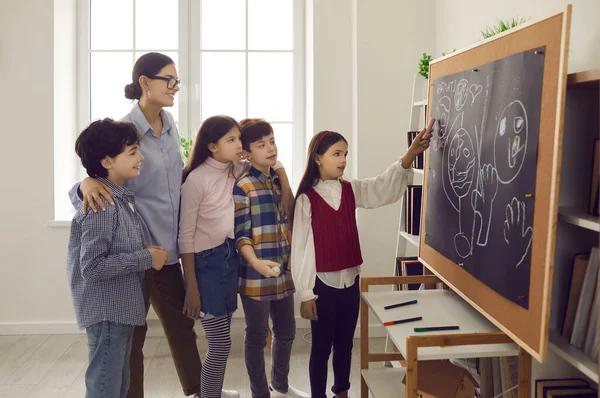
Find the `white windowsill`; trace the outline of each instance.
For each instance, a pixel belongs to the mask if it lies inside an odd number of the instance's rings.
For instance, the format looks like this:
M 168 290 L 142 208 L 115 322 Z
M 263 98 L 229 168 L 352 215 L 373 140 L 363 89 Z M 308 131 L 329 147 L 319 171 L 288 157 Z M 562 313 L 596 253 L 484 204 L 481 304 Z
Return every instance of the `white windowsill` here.
M 47 226 L 51 228 L 70 228 L 71 224 L 71 220 L 48 220 L 47 222 Z

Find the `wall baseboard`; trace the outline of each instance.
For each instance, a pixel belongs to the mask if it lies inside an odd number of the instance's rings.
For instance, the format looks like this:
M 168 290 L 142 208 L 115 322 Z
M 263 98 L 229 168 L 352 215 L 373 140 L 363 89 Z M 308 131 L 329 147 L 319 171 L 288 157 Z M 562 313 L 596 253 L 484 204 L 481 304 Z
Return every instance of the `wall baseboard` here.
M 52 334 L 52 335 L 85 333 L 82 331 L 78 330 L 76 322 L 72 321 L 65 321 L 61 322 L 8 322 L 0 323 L 0 335 L 25 335 Z M 380 325 L 369 325 L 369 337 L 380 338 L 386 336 L 385 326 Z M 296 326 L 298 330 L 310 331 L 310 321 L 296 317 Z M 239 328 L 243 329 L 246 321 L 240 317 L 234 317 L 232 320 L 232 328 Z M 152 327 L 160 327 L 160 321 L 157 319 L 148 319 L 148 325 Z M 360 326 L 357 326 L 355 333 L 355 338 L 360 338 Z M 198 321 L 195 328 L 199 333 L 203 329 Z

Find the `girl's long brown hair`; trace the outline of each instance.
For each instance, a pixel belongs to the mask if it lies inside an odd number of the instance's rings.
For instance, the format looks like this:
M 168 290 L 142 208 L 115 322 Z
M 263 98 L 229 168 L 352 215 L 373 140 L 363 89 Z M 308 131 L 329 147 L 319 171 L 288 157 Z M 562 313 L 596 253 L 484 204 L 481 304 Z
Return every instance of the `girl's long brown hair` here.
M 206 161 L 212 154 L 208 147 L 210 143 L 215 144 L 233 128 L 236 127 L 240 129 L 238 122 L 231 117 L 223 115 L 218 115 L 207 118 L 201 125 L 194 141 L 193 149 L 183 170 L 183 181 L 184 183 L 189 173 Z
M 297 201 L 301 194 L 305 193 L 315 185 L 320 177 L 319 170 L 316 161 L 316 156 L 325 154 L 330 147 L 340 141 L 342 141 L 348 144 L 346 139 L 339 133 L 331 131 L 321 131 L 312 137 L 309 145 L 305 171 L 299 185 L 294 202 L 294 207 L 290 219 L 290 224 L 293 225 L 293 218 Z

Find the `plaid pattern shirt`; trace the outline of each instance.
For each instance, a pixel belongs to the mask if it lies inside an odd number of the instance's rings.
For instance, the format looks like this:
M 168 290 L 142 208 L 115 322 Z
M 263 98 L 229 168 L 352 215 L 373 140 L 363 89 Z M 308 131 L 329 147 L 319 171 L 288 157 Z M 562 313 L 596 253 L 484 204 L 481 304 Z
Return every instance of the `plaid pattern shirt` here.
M 280 214 L 280 206 L 281 190 L 275 173 L 272 168 L 269 177 L 252 166 L 248 171 L 241 176 L 234 187 L 233 194 L 235 205 L 235 228 L 236 246 L 238 250 L 245 245 L 252 245 L 257 258 L 275 261 L 281 265 L 281 272 L 278 278 L 266 278 L 258 272 L 242 257 L 241 262 L 239 282 L 239 293 L 261 301 L 278 300 L 294 293 L 294 287 L 289 266 L 290 245 L 288 239 L 287 219 Z
M 144 325 L 146 316 L 143 294 L 143 271 L 151 268 L 152 258 L 149 250 L 145 248 L 142 237 L 142 227 L 135 211 L 133 193 L 105 178 L 97 178 L 112 190 L 114 199 L 114 207 L 104 200 L 106 211 L 88 212 L 84 215 L 80 206 L 72 221 L 68 249 L 67 270 L 78 326 L 82 329 L 103 321 L 108 321 L 128 325 Z

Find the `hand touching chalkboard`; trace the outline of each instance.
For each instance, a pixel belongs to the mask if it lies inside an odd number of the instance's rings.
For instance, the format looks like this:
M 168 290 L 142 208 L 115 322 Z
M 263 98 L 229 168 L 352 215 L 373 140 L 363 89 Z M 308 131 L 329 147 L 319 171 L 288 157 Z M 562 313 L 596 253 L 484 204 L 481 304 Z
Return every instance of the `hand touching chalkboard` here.
M 418 155 L 424 152 L 428 148 L 429 148 L 432 135 L 432 129 L 436 119 L 431 118 L 428 123 L 426 127 L 416 136 L 411 145 L 408 149 L 406 153 L 402 158 L 402 166 L 406 169 L 408 169 Z

